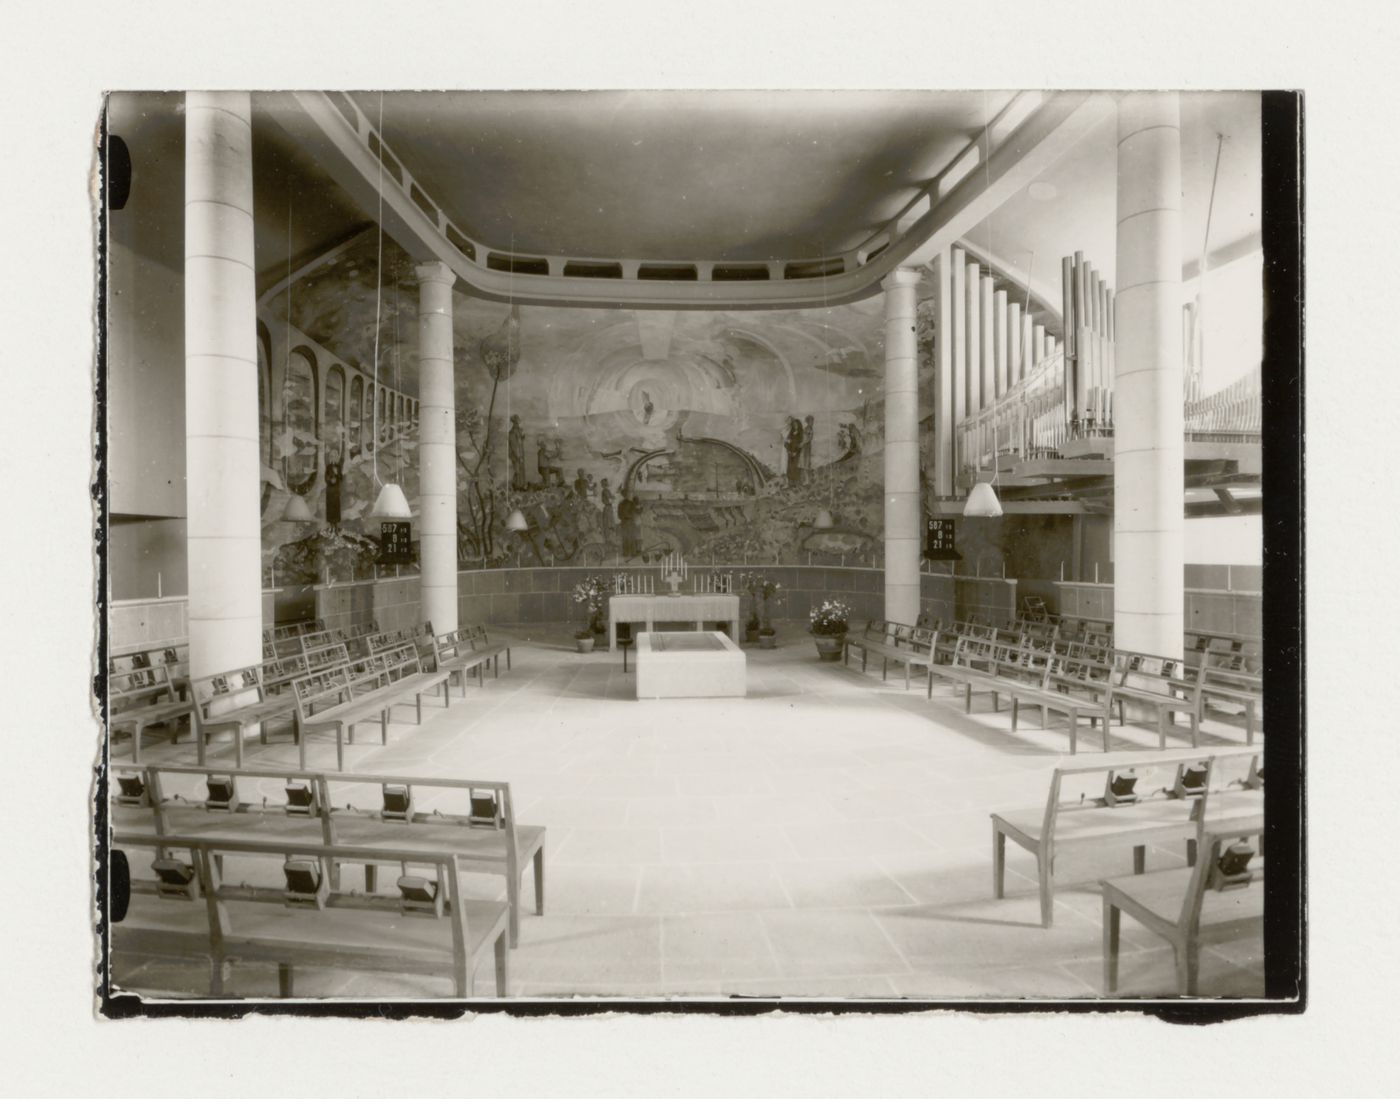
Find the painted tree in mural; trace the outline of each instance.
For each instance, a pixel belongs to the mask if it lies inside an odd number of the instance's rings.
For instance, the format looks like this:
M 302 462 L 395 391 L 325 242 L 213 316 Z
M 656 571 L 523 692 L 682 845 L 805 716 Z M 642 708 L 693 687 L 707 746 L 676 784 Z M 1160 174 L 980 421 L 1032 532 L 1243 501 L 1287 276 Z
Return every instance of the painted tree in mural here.
M 484 410 L 466 401 L 459 405 L 455 422 L 458 438 L 457 455 L 460 472 L 458 522 L 459 544 L 467 557 L 488 562 L 502 555 L 498 547 L 497 526 L 504 511 L 499 493 L 496 453 L 497 431 L 495 411 L 502 380 L 508 381 L 520 358 L 518 306 L 496 332 L 480 341 L 477 349 L 491 383 Z

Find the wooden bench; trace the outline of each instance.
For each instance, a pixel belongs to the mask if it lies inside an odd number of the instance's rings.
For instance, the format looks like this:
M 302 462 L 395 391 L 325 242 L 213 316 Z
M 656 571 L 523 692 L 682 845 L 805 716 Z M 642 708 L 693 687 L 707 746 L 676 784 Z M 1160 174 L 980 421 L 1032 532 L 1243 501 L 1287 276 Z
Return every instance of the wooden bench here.
M 409 833 L 394 847 L 370 849 L 281 840 L 260 842 L 118 833 L 113 838 L 113 849 L 125 852 L 134 871 L 127 916 L 110 930 L 113 955 L 206 960 L 210 967 L 210 994 L 224 997 L 225 966 L 233 962 L 277 965 L 280 996 L 293 996 L 295 971 L 300 968 L 345 968 L 451 977 L 457 997 L 473 996 L 477 969 L 488 953 L 494 954 L 496 997 L 509 997 L 508 906 L 463 897 L 456 856 L 414 844 Z M 341 860 L 402 866 L 399 897 L 345 893 L 330 885 L 328 866 Z M 284 887 L 230 885 L 218 866 L 229 857 L 282 866 Z
M 1257 714 L 1263 707 L 1262 657 L 1249 654 L 1207 650 L 1201 657 L 1200 677 L 1196 695 L 1196 719 L 1198 723 L 1204 719 L 1206 709 L 1212 701 L 1228 703 L 1242 708 L 1246 725 L 1246 743 L 1253 745 L 1256 728 Z
M 1113 674 L 1110 691 L 1110 706 L 1117 704 L 1123 721 L 1123 703 L 1132 703 L 1155 714 L 1160 748 L 1166 748 L 1167 727 L 1178 713 L 1189 717 L 1192 748 L 1199 747 L 1199 732 L 1200 726 L 1198 693 L 1201 669 L 1191 667 L 1182 659 L 1121 650 L 1113 650 Z
M 187 697 L 189 689 L 189 658 L 187 642 L 176 642 L 160 646 L 129 649 L 111 656 L 109 662 L 109 672 L 113 674 L 152 668 L 158 665 L 166 667 L 168 684 L 179 697 Z
M 171 682 L 169 667 L 162 663 L 122 671 L 112 671 L 108 677 L 109 730 L 113 733 L 129 730 L 132 736 L 132 757 L 134 762 L 140 762 L 143 733 L 149 725 L 170 724 L 172 743 L 178 734 L 178 721 L 192 712 L 192 702 L 181 697 Z
M 381 727 L 381 742 L 387 745 L 387 729 L 393 705 L 414 700 L 417 724 L 422 723 L 422 694 L 441 686 L 445 706 L 450 705 L 447 686 L 450 672 L 423 672 L 415 647 L 405 645 L 344 664 L 333 665 L 294 680 L 293 689 L 300 733 L 298 744 L 300 767 L 306 768 L 306 740 L 309 733 L 332 730 L 336 740 L 337 769 L 344 770 L 344 746 L 347 738 L 353 745 L 355 726 L 377 718 Z
M 410 842 L 453 854 L 464 871 L 504 875 L 509 906 L 512 945 L 519 940 L 522 882 L 527 867 L 533 867 L 536 913 L 544 915 L 546 828 L 517 822 L 510 784 L 496 781 L 330 773 L 320 771 L 234 770 L 203 767 L 113 765 L 112 819 L 116 828 L 160 834 L 179 833 L 202 838 L 260 839 L 270 837 L 373 848 Z M 242 800 L 238 785 L 268 787 L 268 779 L 281 786 L 257 803 Z M 376 887 L 375 866 L 366 864 L 366 888 L 372 893 Z M 415 796 L 434 800 L 431 812 L 415 804 Z M 340 883 L 340 862 L 332 863 L 332 884 Z M 200 795 L 206 790 L 219 792 L 215 804 Z
M 1259 850 L 1263 823 L 1262 805 L 1257 813 L 1226 821 L 1218 820 L 1211 804 L 1205 804 L 1198 823 L 1198 849 L 1202 855 L 1193 866 L 1137 876 L 1101 880 L 1103 910 L 1103 967 L 1105 992 L 1111 996 L 1117 991 L 1121 916 L 1125 913 L 1170 943 L 1174 952 L 1178 996 L 1198 995 L 1200 947 L 1204 941 L 1262 929 L 1264 913 L 1264 861 Z M 1237 841 L 1254 841 L 1245 874 L 1236 874 L 1228 848 Z
M 489 637 L 485 626 L 478 624 L 468 624 L 461 629 L 466 630 L 476 652 L 486 654 L 492 657 L 495 678 L 499 678 L 499 657 L 504 654 L 507 664 L 507 671 L 511 670 L 511 651 L 508 641 L 492 641 Z
M 498 675 L 499 655 L 488 650 L 479 650 L 475 647 L 473 630 L 469 626 L 433 636 L 434 667 L 439 671 L 444 671 L 459 678 L 462 694 L 466 696 L 467 672 L 475 672 L 480 686 L 484 688 L 485 682 L 484 669 L 495 657 Z
M 284 719 L 292 722 L 294 734 L 300 741 L 297 708 L 294 697 L 287 693 L 269 694 L 263 686 L 260 664 L 191 680 L 198 763 L 204 763 L 209 739 L 219 731 L 233 732 L 237 766 L 242 766 L 244 733 L 249 727 L 257 727 L 262 742 L 267 743 L 267 726 L 272 722 Z
M 1077 754 L 1077 737 L 1081 715 L 1088 719 L 1091 729 L 1102 719 L 1104 723 L 1104 750 L 1109 751 L 1108 719 L 1102 707 L 1094 700 L 1079 692 L 1062 689 L 1051 677 L 1056 659 L 1053 654 L 1038 649 L 1000 643 L 970 642 L 975 651 L 979 645 L 987 651 L 991 682 L 986 686 L 992 695 L 994 709 L 999 709 L 999 697 L 1004 694 L 1012 701 L 1011 730 L 1017 731 L 1021 705 L 1028 705 L 1041 709 L 1041 727 L 1048 728 L 1047 713 L 1051 711 L 1062 713 L 1067 717 L 1071 754 Z
M 970 713 L 972 696 L 975 690 L 990 690 L 993 685 L 993 676 L 990 668 L 995 642 L 988 637 L 965 635 L 957 637 L 951 660 L 947 663 L 930 663 L 926 696 L 931 700 L 933 683 L 935 676 L 949 681 L 963 689 L 965 700 L 965 711 Z
M 1226 780 L 1221 773 L 1231 760 L 1248 765 L 1243 775 L 1235 780 L 1243 787 L 1218 807 L 1225 812 L 1252 812 L 1263 804 L 1257 752 L 1247 749 L 1228 749 L 1169 756 L 1122 753 L 1112 761 L 1064 766 L 1053 771 L 1047 801 L 1043 807 L 992 813 L 994 897 L 1004 897 L 1006 839 L 1010 839 L 1036 857 L 1042 925 L 1049 928 L 1053 920 L 1053 876 L 1055 855 L 1062 850 L 1091 847 L 1132 847 L 1136 873 L 1145 870 L 1147 844 L 1191 840 L 1187 854 L 1190 859 L 1196 832 L 1193 806 L 1208 789 L 1224 787 Z M 1148 795 L 1143 773 L 1170 772 L 1173 778 L 1159 793 Z M 1121 784 L 1130 778 L 1136 779 L 1128 793 L 1115 792 L 1115 780 Z M 1070 786 L 1079 786 L 1082 795 L 1075 801 Z M 1097 785 L 1102 792 L 1090 797 Z
M 869 656 L 873 654 L 881 658 L 882 682 L 887 680 L 888 663 L 892 660 L 904 666 L 906 690 L 910 685 L 911 667 L 918 667 L 926 672 L 933 660 L 936 641 L 936 631 L 927 628 L 892 622 L 875 620 L 868 622 L 861 636 L 851 637 L 848 633 L 843 648 L 843 663 L 848 665 L 852 648 L 860 651 L 862 673 L 867 670 Z
M 293 681 L 319 670 L 339 664 L 349 664 L 350 656 L 344 643 L 336 643 L 286 657 L 264 660 L 260 668 L 261 681 L 266 693 L 275 694 L 290 689 Z

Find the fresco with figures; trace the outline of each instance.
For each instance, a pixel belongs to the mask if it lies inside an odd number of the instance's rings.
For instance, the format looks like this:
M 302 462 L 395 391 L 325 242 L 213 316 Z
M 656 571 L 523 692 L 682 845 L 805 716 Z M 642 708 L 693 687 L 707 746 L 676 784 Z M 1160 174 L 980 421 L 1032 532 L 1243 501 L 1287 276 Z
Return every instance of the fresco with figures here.
M 639 311 L 537 307 L 485 301 L 457 292 L 453 300 L 457 423 L 459 557 L 464 567 L 525 564 L 601 566 L 652 562 L 678 549 L 693 561 L 798 563 L 842 558 L 849 564 L 879 564 L 883 514 L 883 299 L 797 311 Z M 362 237 L 298 275 L 260 308 L 264 564 L 289 581 L 367 574 L 375 559 L 378 522 L 368 516 L 381 483 L 398 483 L 417 512 L 417 288 L 410 260 L 388 245 L 380 268 L 370 241 Z M 919 315 L 922 430 L 929 430 L 932 334 L 926 302 Z M 298 522 L 286 516 L 294 494 L 305 500 L 313 520 Z M 517 507 L 528 520 L 526 533 L 507 532 L 505 519 Z M 833 513 L 834 527 L 818 531 L 812 524 L 823 507 Z

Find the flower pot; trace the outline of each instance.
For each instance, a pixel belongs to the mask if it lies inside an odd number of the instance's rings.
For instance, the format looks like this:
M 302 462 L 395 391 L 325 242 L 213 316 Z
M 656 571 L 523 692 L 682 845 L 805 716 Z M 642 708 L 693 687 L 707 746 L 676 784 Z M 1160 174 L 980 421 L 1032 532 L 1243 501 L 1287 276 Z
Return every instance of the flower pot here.
M 840 659 L 843 651 L 845 640 L 845 633 L 833 635 L 812 635 L 819 655 L 819 660 L 833 662 Z
M 764 649 L 776 649 L 776 633 L 764 633 L 760 632 L 759 637 L 760 647 Z
M 758 629 L 745 629 L 744 642 L 751 645 L 758 643 L 760 635 Z
M 590 653 L 593 651 L 595 642 L 592 636 L 581 638 L 575 638 L 578 653 Z

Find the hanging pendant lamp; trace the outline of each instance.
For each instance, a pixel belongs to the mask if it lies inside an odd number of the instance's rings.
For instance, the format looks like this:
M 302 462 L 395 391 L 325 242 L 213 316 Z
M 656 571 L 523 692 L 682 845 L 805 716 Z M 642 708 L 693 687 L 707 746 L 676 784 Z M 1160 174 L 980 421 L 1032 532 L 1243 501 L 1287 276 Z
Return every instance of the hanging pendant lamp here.
M 978 482 L 972 489 L 967 498 L 962 515 L 969 517 L 999 517 L 1003 515 L 1003 509 L 991 482 Z
M 282 517 L 284 521 L 297 522 L 309 522 L 315 520 L 304 497 L 297 493 L 293 492 L 285 509 Z
M 817 513 L 814 524 L 815 529 L 830 529 L 834 526 L 834 522 L 831 511 L 826 508 L 822 508 Z
M 372 434 L 374 441 L 372 472 L 372 482 L 380 482 L 381 487 L 369 517 L 385 520 L 407 520 L 413 517 L 402 488 L 397 483 L 380 481 L 377 464 L 382 441 L 379 435 L 378 412 L 380 400 L 373 398 Z M 378 198 L 379 209 L 378 224 L 378 249 L 376 267 L 376 296 L 373 382 L 376 396 L 380 394 L 378 382 L 379 352 L 379 339 L 381 326 L 383 261 L 383 157 L 379 162 Z M 380 92 L 378 140 L 382 143 L 383 123 L 383 96 Z M 398 313 L 396 282 L 395 319 L 395 355 L 397 364 L 398 344 L 397 327 Z
M 528 523 L 521 510 L 517 508 L 512 510 L 507 519 L 505 525 L 507 530 L 513 532 L 523 532 L 528 530 Z
M 412 515 L 408 502 L 400 486 L 391 482 L 382 486 L 370 514 L 372 518 L 402 520 L 411 519 Z

